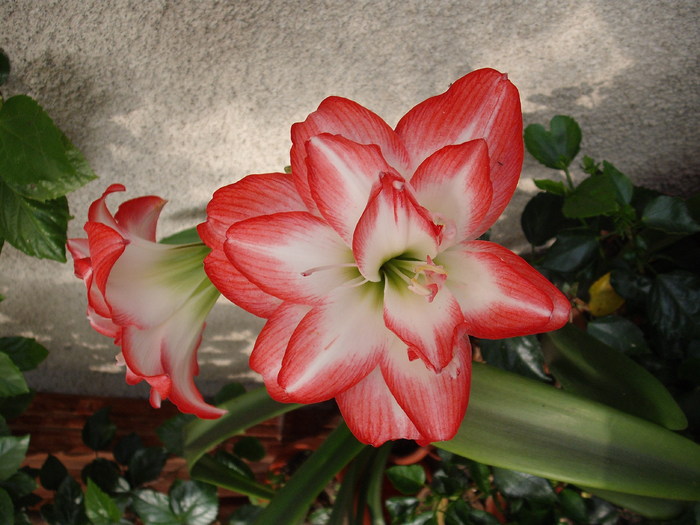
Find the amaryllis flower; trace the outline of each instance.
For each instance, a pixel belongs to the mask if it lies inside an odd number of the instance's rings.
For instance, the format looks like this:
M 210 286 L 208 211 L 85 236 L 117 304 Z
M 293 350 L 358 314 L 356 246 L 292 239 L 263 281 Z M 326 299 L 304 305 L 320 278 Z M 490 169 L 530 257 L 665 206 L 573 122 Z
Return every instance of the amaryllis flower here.
M 93 328 L 102 334 L 113 338 L 122 351 L 117 360 L 126 364 L 126 380 L 130 385 L 145 380 L 151 385 L 150 402 L 155 407 L 159 407 L 163 399 L 169 398 L 182 412 L 194 414 L 203 418 L 218 418 L 224 411 L 205 403 L 192 378 L 198 374 L 197 351 L 201 338 L 205 319 L 219 295 L 204 273 L 202 262 L 209 250 L 204 244 L 170 245 L 155 242 L 157 220 L 166 201 L 156 196 L 139 197 L 122 203 L 113 216 L 105 202 L 108 194 L 126 189 L 121 185 L 115 184 L 109 187 L 100 198 L 91 205 L 85 227 L 87 238 L 68 240 L 68 248 L 73 258 L 76 276 L 84 280 L 87 290 L 89 319 Z
M 410 438 L 422 443 L 450 439 L 456 432 L 467 407 L 470 379 L 470 336 L 500 338 L 549 331 L 563 326 L 569 315 L 568 299 L 521 258 L 495 243 L 477 240 L 503 212 L 517 185 L 523 154 L 521 113 L 518 92 L 504 74 L 485 68 L 459 79 L 443 94 L 427 100 L 410 110 L 393 129 L 375 114 L 351 100 L 329 97 L 303 122 L 292 126 L 291 175 L 280 173 L 253 175 L 217 191 L 208 207 L 208 221 L 199 228 L 200 237 L 213 249 L 205 261 L 206 272 L 225 297 L 251 312 L 268 319 L 254 347 L 249 364 L 261 375 L 272 397 L 284 402 L 314 403 L 335 397 L 349 428 L 361 441 L 377 445 L 389 439 Z

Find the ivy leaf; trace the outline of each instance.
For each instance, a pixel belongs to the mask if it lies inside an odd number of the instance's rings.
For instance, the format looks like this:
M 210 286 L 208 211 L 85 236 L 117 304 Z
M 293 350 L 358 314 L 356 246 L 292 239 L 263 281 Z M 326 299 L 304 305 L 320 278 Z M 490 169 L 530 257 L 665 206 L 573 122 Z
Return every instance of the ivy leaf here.
M 100 489 L 108 493 L 113 493 L 118 487 L 121 477 L 120 469 L 116 463 L 105 458 L 98 457 L 84 467 L 81 472 L 81 477 L 84 483 L 91 480 L 98 485 Z
M 8 355 L 12 360 L 19 370 L 24 371 L 32 370 L 46 358 L 48 354 L 48 350 L 42 345 L 38 343 L 33 338 L 19 337 L 0 337 L 0 351 Z
M 179 523 L 185 523 L 189 525 L 209 525 L 215 521 L 218 511 L 218 500 L 215 486 L 195 481 L 190 481 L 176 480 L 173 484 L 169 492 L 170 500 L 170 506 Z
M 57 491 L 63 481 L 68 475 L 68 471 L 61 461 L 53 455 L 49 454 L 41 467 L 39 474 L 39 479 L 43 487 L 48 490 Z
M 30 435 L 20 437 L 10 436 L 0 437 L 0 481 L 6 480 L 18 470 L 25 457 L 28 448 Z
M 505 370 L 517 373 L 526 377 L 549 382 L 550 378 L 544 373 L 544 360 L 538 340 L 535 336 L 524 336 L 497 340 L 481 340 L 479 344 L 483 357 L 487 363 Z
M 497 467 L 493 467 L 494 482 L 503 494 L 509 497 L 518 498 L 524 498 L 545 503 L 553 503 L 557 498 L 555 493 L 550 484 L 546 479 L 533 475 Z
M 89 168 L 83 157 L 79 154 L 36 101 L 25 95 L 18 95 L 7 100 L 0 110 L 0 176 L 13 191 L 26 198 L 41 201 L 57 199 L 82 186 L 96 177 Z
M 121 438 L 116 444 L 113 451 L 116 461 L 123 465 L 128 465 L 135 452 L 143 447 L 143 443 L 141 437 L 133 432 Z
M 565 197 L 562 211 L 565 217 L 572 218 L 585 218 L 611 214 L 620 208 L 616 195 L 618 191 L 617 185 L 610 174 L 604 174 L 591 176 L 583 181 L 569 194 Z
M 109 449 L 108 448 L 114 437 L 116 430 L 116 426 L 109 418 L 110 407 L 103 407 L 90 416 L 87 420 L 82 431 L 82 438 L 84 443 L 91 449 L 96 451 Z
M 93 525 L 111 525 L 120 523 L 123 514 L 114 501 L 104 492 L 90 479 L 88 479 L 87 488 L 85 495 L 85 505 L 87 517 Z
M 29 389 L 22 373 L 7 354 L 0 352 L 0 397 L 7 397 L 28 393 Z
M 386 470 L 386 475 L 393 486 L 403 494 L 408 495 L 415 494 L 422 489 L 426 481 L 426 476 L 423 467 L 417 464 L 410 465 L 399 465 L 391 467 Z
M 686 234 L 690 234 L 700 231 L 700 224 L 691 215 L 686 204 L 681 198 L 662 195 L 651 200 L 645 207 L 642 216 L 642 221 L 647 227 L 663 231 L 667 233 Z
M 177 414 L 160 425 L 155 431 L 168 452 L 177 456 L 184 456 L 184 435 L 183 430 L 187 424 L 197 418 L 189 414 Z
M 541 124 L 531 124 L 525 129 L 524 136 L 525 145 L 529 153 L 542 164 L 548 167 L 556 169 L 566 169 L 578 154 L 581 140 L 581 132 L 580 128 L 574 119 L 567 116 L 557 115 L 551 119 L 549 132 Z
M 31 256 L 65 262 L 65 245 L 67 238 L 66 230 L 69 217 L 68 203 L 65 197 L 43 202 L 27 199 L 14 192 L 7 184 L 0 180 L 0 236 L 17 249 Z
M 135 451 L 129 462 L 128 477 L 133 487 L 139 486 L 147 482 L 152 481 L 158 478 L 165 464 L 167 453 L 162 447 L 147 447 Z
M 556 235 L 561 228 L 565 220 L 561 210 L 564 201 L 561 196 L 550 193 L 538 193 L 526 205 L 521 216 L 521 227 L 528 241 L 535 246 L 539 246 L 544 244 Z
M 678 270 L 670 273 L 658 275 L 654 280 L 649 294 L 647 298 L 647 311 L 650 319 L 654 325 L 666 335 L 676 337 L 686 337 L 691 339 L 700 337 L 700 276 L 689 272 Z

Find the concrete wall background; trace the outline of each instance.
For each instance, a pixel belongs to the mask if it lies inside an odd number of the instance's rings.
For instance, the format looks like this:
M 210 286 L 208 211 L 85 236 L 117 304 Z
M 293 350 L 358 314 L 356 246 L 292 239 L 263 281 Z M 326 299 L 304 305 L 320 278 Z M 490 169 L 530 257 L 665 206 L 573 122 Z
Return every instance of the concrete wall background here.
M 113 181 L 126 184 L 129 197 L 153 193 L 169 199 L 160 222 L 162 236 L 199 223 L 212 191 L 249 173 L 277 171 L 289 163 L 289 130 L 330 94 L 352 98 L 395 124 L 403 113 L 421 100 L 445 90 L 450 82 L 475 68 L 492 67 L 507 72 L 520 91 L 526 123 L 547 122 L 555 113 L 572 115 L 584 130 L 583 153 L 608 160 L 639 183 L 684 196 L 700 189 L 698 148 L 700 9 L 694 0 L 660 2 L 627 0 L 456 1 L 388 0 L 369 2 L 256 0 L 232 2 L 196 1 L 0 1 L 0 43 L 14 66 L 10 83 L 1 90 L 5 97 L 24 92 L 36 98 L 87 158 L 101 178 L 70 196 L 72 236 L 81 236 L 88 205 Z M 48 360 L 28 377 L 32 386 L 42 391 L 142 396 L 146 388 L 125 386 L 122 371 L 113 364 L 116 350 L 111 341 L 91 331 L 85 317 L 85 288 L 72 274 L 72 265 L 33 260 L 6 246 L 0 258 L 0 292 L 7 298 L 0 306 L 0 335 L 33 335 L 51 350 Z M 224 301 L 213 310 L 200 353 L 201 372 L 198 386 L 208 394 L 230 379 L 252 380 L 246 358 L 262 322 Z M 518 214 L 534 187 L 528 178 L 554 175 L 527 158 L 520 190 L 496 228 L 496 238 L 513 249 L 521 243 Z

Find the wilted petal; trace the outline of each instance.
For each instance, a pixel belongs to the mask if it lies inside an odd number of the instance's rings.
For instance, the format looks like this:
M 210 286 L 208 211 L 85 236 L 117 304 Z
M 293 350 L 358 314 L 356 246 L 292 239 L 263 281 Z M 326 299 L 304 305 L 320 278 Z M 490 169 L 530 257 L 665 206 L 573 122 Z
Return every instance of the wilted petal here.
M 408 156 L 404 147 L 394 131 L 377 115 L 353 101 L 339 97 L 329 97 L 322 102 L 317 110 L 308 116 L 304 122 L 293 124 L 291 131 L 292 142 L 291 157 L 292 172 L 298 191 L 311 210 L 316 209 L 309 187 L 306 160 L 307 156 L 306 143 L 311 137 L 326 133 L 342 136 L 357 143 L 378 145 L 386 161 L 401 173 L 405 173 L 408 162 Z
M 404 344 L 395 343 L 382 361 L 381 368 L 385 380 L 394 397 L 421 433 L 421 444 L 451 439 L 457 431 L 464 416 L 468 404 L 471 373 L 471 354 L 469 341 L 463 326 L 455 327 L 452 337 L 453 357 L 451 361 L 441 372 L 437 373 L 430 369 L 419 359 L 411 360 Z
M 291 402 L 290 397 L 279 384 L 278 375 L 282 365 L 282 361 L 292 335 L 300 322 L 312 307 L 290 303 L 283 303 L 270 317 L 258 336 L 249 361 L 251 369 L 260 374 L 271 397 L 279 402 Z
M 337 135 L 323 134 L 312 138 L 307 142 L 308 163 L 308 180 L 313 198 L 321 214 L 346 242 L 351 246 L 353 233 L 359 219 L 366 207 L 373 185 L 380 173 L 394 171 L 382 156 L 379 146 L 359 144 Z
M 383 263 L 399 256 L 419 260 L 434 256 L 437 250 L 439 229 L 432 221 L 427 211 L 417 203 L 405 180 L 390 173 L 384 173 L 379 177 L 367 206 L 357 225 L 353 239 L 353 250 L 360 272 L 371 281 L 380 281 L 380 269 Z
M 264 291 L 281 299 L 303 304 L 317 304 L 322 302 L 329 291 L 358 276 L 357 269 L 353 267 L 352 254 L 337 233 L 322 220 L 306 212 L 288 212 L 252 218 L 235 224 L 228 230 L 225 253 L 241 273 Z
M 449 273 L 445 284 L 451 291 L 459 303 L 466 321 L 468 333 L 477 337 L 495 339 L 545 332 L 557 329 L 564 325 L 569 317 L 570 303 L 558 289 L 520 257 L 505 248 L 493 243 L 484 241 L 470 241 L 454 247 L 439 255 L 439 261 Z
M 492 196 L 488 151 L 486 143 L 482 138 L 458 145 L 444 147 L 426 159 L 418 168 L 410 182 L 415 191 L 418 202 L 444 223 L 441 246 L 442 250 L 463 241 L 475 238 L 482 234 L 479 227 L 490 207 Z
M 378 366 L 371 373 L 358 383 L 336 397 L 337 404 L 346 423 L 351 431 L 359 441 L 375 446 L 379 446 L 389 440 L 402 439 L 413 439 L 421 441 L 425 441 L 422 435 L 397 402 L 385 382 Z
M 482 69 L 473 72 L 456 81 L 445 93 L 430 98 L 415 107 L 404 116 L 397 125 L 396 132 L 402 138 L 411 158 L 411 165 L 414 170 L 428 157 L 446 145 L 459 144 L 482 137 L 488 146 L 493 194 L 492 205 L 476 230 L 486 231 L 505 208 L 511 198 L 517 184 L 523 160 L 522 117 L 518 91 L 503 73 L 490 69 Z
M 381 290 L 375 285 L 367 284 L 361 287 L 336 289 L 324 304 L 314 307 L 300 322 L 290 340 L 282 365 L 278 380 L 293 402 L 312 403 L 327 400 L 355 384 L 369 373 L 377 364 L 381 355 L 385 352 L 390 334 L 382 321 Z

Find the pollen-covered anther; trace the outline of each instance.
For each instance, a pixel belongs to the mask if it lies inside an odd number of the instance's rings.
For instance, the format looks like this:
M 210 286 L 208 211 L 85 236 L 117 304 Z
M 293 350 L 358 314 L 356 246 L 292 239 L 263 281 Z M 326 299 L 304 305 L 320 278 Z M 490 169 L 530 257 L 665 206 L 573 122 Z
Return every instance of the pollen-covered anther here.
M 414 266 L 413 270 L 415 273 L 414 277 L 410 279 L 409 290 L 419 295 L 426 297 L 428 302 L 432 302 L 444 283 L 447 277 L 447 273 L 443 267 L 434 263 L 429 256 L 425 262 Z

